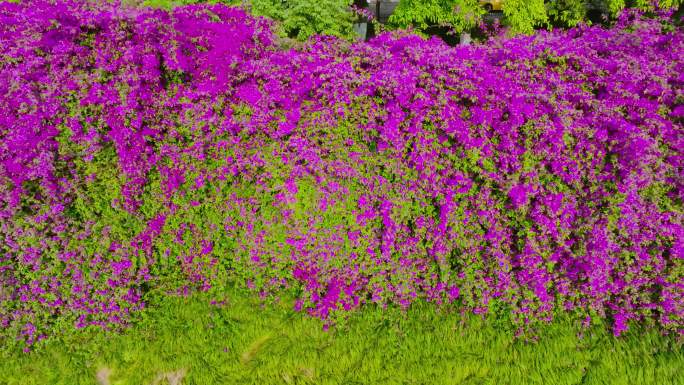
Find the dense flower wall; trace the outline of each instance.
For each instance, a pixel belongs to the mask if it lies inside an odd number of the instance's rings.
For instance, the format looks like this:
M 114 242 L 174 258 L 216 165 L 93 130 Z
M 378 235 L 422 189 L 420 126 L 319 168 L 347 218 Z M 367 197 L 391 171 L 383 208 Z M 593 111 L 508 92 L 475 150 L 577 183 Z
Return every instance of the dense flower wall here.
M 28 346 L 60 330 L 96 325 L 108 328 L 124 327 L 152 296 L 212 289 L 236 279 L 263 295 L 294 287 L 301 294 L 295 308 L 330 321 L 367 303 L 407 307 L 418 297 L 504 318 L 521 327 L 551 320 L 556 314 L 571 314 L 579 320 L 607 319 L 618 336 L 633 321 L 656 327 L 667 333 L 684 334 L 684 33 L 662 14 L 656 20 L 627 12 L 612 30 L 584 27 L 507 39 L 495 38 L 485 45 L 451 48 L 436 39 L 427 40 L 405 33 L 384 34 L 365 44 L 318 36 L 295 50 L 278 49 L 269 22 L 222 5 L 190 5 L 168 10 L 122 8 L 108 3 L 37 0 L 0 4 L 0 326 L 0 340 L 17 340 Z

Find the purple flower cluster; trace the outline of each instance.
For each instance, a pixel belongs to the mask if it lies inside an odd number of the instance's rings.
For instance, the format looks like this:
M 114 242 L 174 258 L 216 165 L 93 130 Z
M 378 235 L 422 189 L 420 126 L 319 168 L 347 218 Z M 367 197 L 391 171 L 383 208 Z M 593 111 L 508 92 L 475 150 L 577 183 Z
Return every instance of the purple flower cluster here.
M 504 315 L 521 327 L 562 314 L 610 319 L 617 336 L 633 321 L 656 326 L 664 331 L 684 334 L 684 59 L 684 32 L 663 22 L 627 12 L 612 30 L 587 27 L 491 41 L 485 45 L 451 48 L 436 39 L 427 40 L 405 33 L 386 33 L 365 44 L 318 36 L 296 49 L 278 49 L 268 22 L 223 5 L 187 5 L 170 11 L 120 7 L 109 3 L 37 0 L 0 4 L 0 233 L 0 338 L 14 336 L 30 345 L 60 328 L 125 325 L 150 293 L 210 290 L 237 278 L 264 295 L 289 287 L 301 290 L 297 308 L 328 320 L 369 303 L 406 307 L 417 298 L 457 305 L 474 313 Z

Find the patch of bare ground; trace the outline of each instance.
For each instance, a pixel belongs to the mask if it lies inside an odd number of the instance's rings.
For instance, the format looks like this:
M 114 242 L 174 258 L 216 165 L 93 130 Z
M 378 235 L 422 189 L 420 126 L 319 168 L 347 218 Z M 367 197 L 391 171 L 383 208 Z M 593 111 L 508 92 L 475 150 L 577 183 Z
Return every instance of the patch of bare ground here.
M 175 371 L 162 373 L 157 376 L 151 385 L 182 385 L 182 381 L 184 377 L 185 377 L 187 373 L 187 369 L 183 368 Z

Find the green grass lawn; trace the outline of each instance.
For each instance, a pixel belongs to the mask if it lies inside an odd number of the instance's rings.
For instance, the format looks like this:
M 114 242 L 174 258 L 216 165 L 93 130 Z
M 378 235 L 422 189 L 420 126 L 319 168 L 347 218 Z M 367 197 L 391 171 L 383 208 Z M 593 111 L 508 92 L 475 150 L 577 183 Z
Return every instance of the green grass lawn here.
M 474 315 L 464 320 L 459 313 L 440 311 L 433 305 L 419 303 L 402 316 L 398 311 L 369 308 L 355 314 L 343 327 L 322 331 L 322 322 L 293 311 L 291 298 L 263 306 L 248 293 L 235 289 L 226 293 L 227 303 L 221 307 L 211 305 L 207 295 L 199 294 L 189 298 L 168 297 L 146 310 L 134 326 L 121 334 L 88 330 L 51 340 L 34 352 L 6 352 L 0 361 L 0 385 L 153 384 L 185 385 L 236 384 L 593 384 L 684 385 L 684 353 L 671 339 L 662 337 L 651 331 L 630 331 L 624 338 L 616 339 L 598 325 L 582 339 L 577 338 L 577 331 L 569 322 L 557 321 L 542 332 L 538 343 L 516 340 L 493 321 L 483 321 Z

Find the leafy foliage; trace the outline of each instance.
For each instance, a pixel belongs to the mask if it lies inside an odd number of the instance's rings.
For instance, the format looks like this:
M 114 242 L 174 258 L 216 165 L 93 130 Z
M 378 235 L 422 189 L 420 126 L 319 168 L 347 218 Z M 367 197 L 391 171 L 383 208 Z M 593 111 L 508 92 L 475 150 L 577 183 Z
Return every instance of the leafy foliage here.
M 545 28 L 553 26 L 564 27 L 573 27 L 583 22 L 588 22 L 587 16 L 590 10 L 596 10 L 614 19 L 626 8 L 631 8 L 643 10 L 670 9 L 680 6 L 683 2 L 679 0 L 667 0 L 656 3 L 649 0 L 533 0 L 529 1 L 517 0 L 505 0 L 503 4 L 503 12 L 506 17 L 505 22 L 510 28 L 511 34 L 522 33 L 530 34 L 537 28 Z M 443 0 L 437 1 L 415 0 L 402 0 L 389 20 L 393 26 L 403 28 L 412 26 L 424 31 L 430 27 L 447 27 L 459 32 L 470 29 L 477 25 L 483 14 L 483 10 L 478 1 L 470 0 Z
M 437 1 L 427 0 L 402 0 L 389 18 L 389 23 L 395 27 L 404 28 L 411 26 L 423 31 L 431 27 L 447 27 L 452 29 L 456 32 L 467 30 L 475 26 L 479 18 L 484 12 L 476 0 L 441 0 Z
M 684 2 L 680 0 L 667 0 L 661 1 L 639 0 L 554 0 L 545 0 L 549 21 L 555 26 L 568 27 L 572 27 L 582 22 L 591 23 L 587 18 L 589 11 L 596 11 L 614 20 L 624 9 L 638 9 L 644 11 L 653 11 L 657 9 L 668 10 L 681 6 Z
M 353 16 L 349 8 L 352 2 L 351 0 L 250 0 L 252 13 L 259 16 L 266 16 L 278 21 L 283 33 L 292 38 L 303 40 L 315 34 L 331 35 L 351 39 L 355 38 L 352 28 Z
M 517 33 L 529 33 L 533 32 L 535 27 L 541 26 L 545 25 L 548 21 L 544 0 L 507 0 L 503 2 L 503 11 L 506 17 L 506 21 L 511 25 L 512 32 Z
M 546 12 L 551 23 L 555 25 L 573 27 L 586 20 L 587 12 L 587 0 L 558 0 L 556 1 L 545 1 L 546 5 Z

